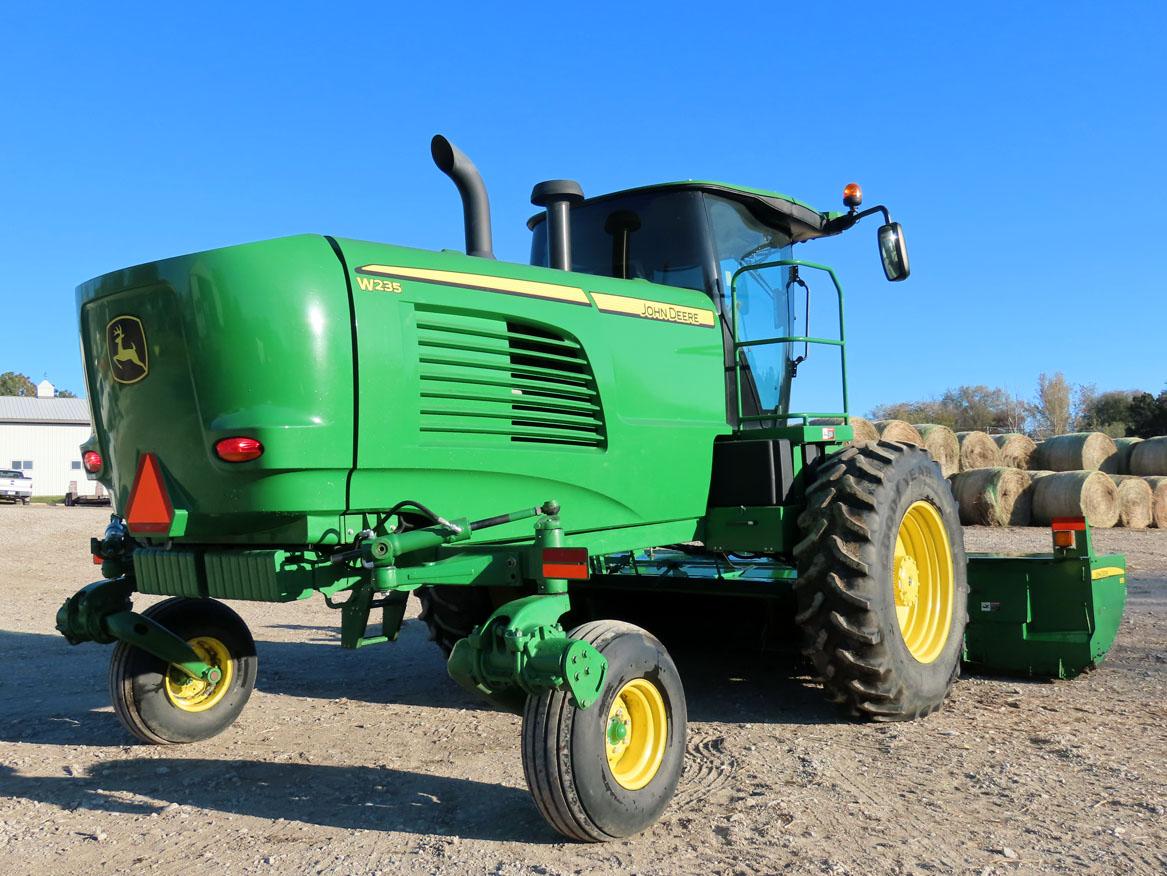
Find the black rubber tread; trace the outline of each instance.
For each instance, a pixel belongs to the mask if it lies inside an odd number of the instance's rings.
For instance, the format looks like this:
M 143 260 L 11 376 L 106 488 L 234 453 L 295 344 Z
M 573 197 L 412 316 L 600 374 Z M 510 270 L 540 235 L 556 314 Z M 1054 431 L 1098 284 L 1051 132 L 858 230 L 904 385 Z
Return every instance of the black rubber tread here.
M 626 833 L 605 831 L 585 809 L 576 785 L 576 771 L 572 763 L 572 730 L 577 711 L 566 692 L 552 691 L 527 698 L 523 714 L 522 733 L 522 759 L 526 781 L 539 811 L 553 828 L 569 838 L 584 842 L 605 842 L 635 833 L 648 825 L 638 826 Z M 620 621 L 598 620 L 585 623 L 572 630 L 568 635 L 587 642 L 603 652 L 608 644 L 623 636 L 638 636 L 652 642 L 664 654 L 674 676 L 676 671 L 659 641 L 640 627 Z M 685 703 L 678 676 L 679 702 L 670 702 L 674 733 L 679 732 L 683 749 L 685 729 Z M 670 778 L 661 771 L 667 787 L 661 809 L 671 799 L 682 766 L 679 760 L 675 766 L 676 775 Z M 602 697 L 592 708 L 602 709 L 604 701 Z
M 473 629 L 487 620 L 495 607 L 489 590 L 481 587 L 437 585 L 418 588 L 416 592 L 421 605 L 419 617 L 427 626 L 430 638 L 448 657 L 457 641 L 469 635 Z
M 960 672 L 961 647 L 967 616 L 966 564 L 957 507 L 938 467 L 921 447 L 880 440 L 849 447 L 819 462 L 806 495 L 806 507 L 798 519 L 801 538 L 793 550 L 798 569 L 796 622 L 803 632 L 803 652 L 823 684 L 825 695 L 851 716 L 881 721 L 911 720 L 937 711 Z M 914 660 L 903 641 L 895 615 L 891 573 L 895 529 L 910 503 L 923 498 L 938 507 L 953 551 L 955 603 L 949 638 L 941 655 L 929 665 Z
M 171 744 L 194 741 L 216 735 L 232 723 L 248 700 L 254 686 L 257 662 L 253 640 L 243 620 L 225 604 L 211 600 L 172 597 L 147 608 L 141 613 L 165 625 L 174 617 L 201 613 L 227 625 L 242 644 L 234 656 L 238 664 L 235 681 L 238 690 L 215 730 L 185 738 L 163 726 L 153 727 L 143 714 L 140 690 L 135 691 L 135 683 L 143 671 L 164 671 L 165 662 L 124 642 L 117 642 L 111 655 L 108 680 L 111 698 L 116 715 L 125 728 L 138 739 L 149 744 Z M 152 685 L 148 697 L 165 697 L 161 689 Z M 201 715 L 211 715 L 221 710 L 217 706 Z

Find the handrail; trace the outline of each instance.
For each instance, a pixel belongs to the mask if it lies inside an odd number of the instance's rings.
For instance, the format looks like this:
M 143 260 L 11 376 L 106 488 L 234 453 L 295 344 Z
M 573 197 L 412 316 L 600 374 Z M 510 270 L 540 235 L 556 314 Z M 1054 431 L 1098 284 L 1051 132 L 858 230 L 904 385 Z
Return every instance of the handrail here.
M 817 263 L 794 259 L 782 259 L 740 267 L 731 276 L 730 284 L 734 367 L 737 392 L 738 420 L 750 422 L 769 420 L 787 422 L 799 418 L 805 423 L 810 417 L 824 417 L 841 418 L 844 425 L 849 425 L 849 409 L 847 388 L 843 290 L 835 271 L 828 266 Z M 742 409 L 741 361 L 737 351 L 747 347 L 793 342 L 801 342 L 821 345 L 836 346 L 840 349 L 842 413 L 778 413 L 744 416 Z M 797 267 L 822 271 L 828 274 L 837 293 L 839 314 L 839 339 L 832 339 L 803 336 L 787 336 L 749 341 L 738 341 L 737 284 L 739 277 L 746 273 L 759 271 L 775 267 Z

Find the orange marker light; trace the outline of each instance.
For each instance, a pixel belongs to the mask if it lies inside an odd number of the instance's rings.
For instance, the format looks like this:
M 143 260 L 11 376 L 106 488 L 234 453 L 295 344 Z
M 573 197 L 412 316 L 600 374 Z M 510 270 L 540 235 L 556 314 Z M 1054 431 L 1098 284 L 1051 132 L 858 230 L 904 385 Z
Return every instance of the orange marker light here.
M 861 205 L 863 197 L 861 188 L 859 184 L 855 182 L 851 182 L 845 186 L 843 193 L 843 201 L 844 205 L 850 208 L 856 208 Z
M 543 577 L 548 578 L 555 578 L 573 580 L 585 580 L 589 577 L 588 560 L 588 552 L 586 548 L 544 548 L 542 554 Z
M 1053 533 L 1054 546 L 1060 548 L 1072 548 L 1075 544 L 1075 533 L 1071 530 L 1055 530 Z

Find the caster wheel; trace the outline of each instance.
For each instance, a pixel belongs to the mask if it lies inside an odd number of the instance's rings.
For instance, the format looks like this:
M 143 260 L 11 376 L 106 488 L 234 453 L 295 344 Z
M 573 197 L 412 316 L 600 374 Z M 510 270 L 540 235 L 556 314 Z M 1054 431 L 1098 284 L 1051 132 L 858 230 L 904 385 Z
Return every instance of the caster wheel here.
M 523 763 L 528 785 L 537 805 L 551 826 L 568 838 L 596 843 L 639 833 L 655 822 L 672 798 L 682 771 L 686 731 L 686 706 L 683 688 L 673 661 L 659 641 L 641 628 L 617 621 L 597 621 L 580 626 L 570 634 L 595 646 L 608 660 L 608 675 L 603 696 L 587 710 L 575 709 L 566 693 L 554 691 L 528 697 L 523 717 Z
M 243 709 L 255 685 L 257 663 L 253 638 L 243 620 L 226 605 L 209 599 L 173 598 L 152 606 L 142 612 L 189 643 L 205 662 L 220 669 L 223 676 L 217 685 L 193 679 L 161 659 L 123 641 L 115 646 L 111 659 L 109 681 L 115 711 L 122 724 L 139 739 L 147 743 L 160 744 L 196 742 L 216 736 L 233 723 Z

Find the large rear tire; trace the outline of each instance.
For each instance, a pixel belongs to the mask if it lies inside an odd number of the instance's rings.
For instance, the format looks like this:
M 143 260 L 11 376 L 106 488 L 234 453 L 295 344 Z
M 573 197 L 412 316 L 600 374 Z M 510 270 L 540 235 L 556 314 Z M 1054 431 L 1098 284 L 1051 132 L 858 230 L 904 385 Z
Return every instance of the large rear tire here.
M 938 467 L 921 447 L 885 441 L 848 447 L 822 461 L 806 494 L 807 506 L 798 521 L 802 537 L 793 550 L 798 567 L 796 621 L 803 631 L 804 654 L 809 658 L 829 698 L 853 716 L 886 721 L 909 720 L 938 710 L 959 673 L 968 597 L 963 536 L 954 499 Z
M 577 709 L 566 692 L 552 691 L 527 697 L 522 724 L 522 757 L 527 784 L 541 813 L 553 828 L 569 838 L 590 843 L 639 834 L 657 820 L 673 796 L 683 768 L 687 720 L 684 691 L 675 665 L 660 641 L 642 629 L 619 621 L 601 620 L 580 625 L 569 634 L 593 645 L 608 660 L 608 674 L 601 698 L 586 710 Z

